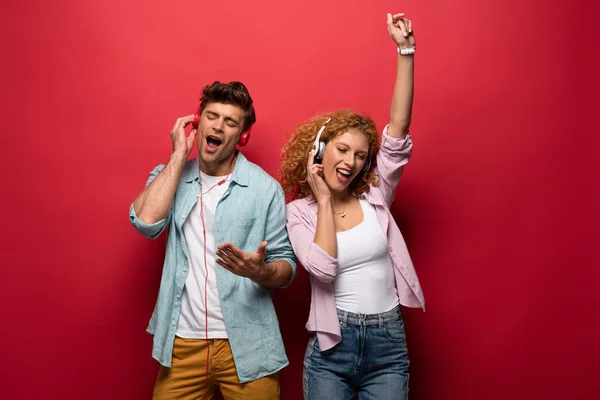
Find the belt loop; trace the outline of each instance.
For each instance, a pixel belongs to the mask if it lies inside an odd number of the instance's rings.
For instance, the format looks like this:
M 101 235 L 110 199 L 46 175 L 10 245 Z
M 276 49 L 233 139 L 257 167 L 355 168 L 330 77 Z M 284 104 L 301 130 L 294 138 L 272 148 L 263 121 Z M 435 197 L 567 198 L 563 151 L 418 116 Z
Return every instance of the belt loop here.
M 342 311 L 342 315 L 341 322 L 343 328 L 347 327 L 348 313 L 347 311 Z
M 384 324 L 383 322 L 383 318 L 381 313 L 378 314 L 379 324 L 379 328 L 382 328 Z

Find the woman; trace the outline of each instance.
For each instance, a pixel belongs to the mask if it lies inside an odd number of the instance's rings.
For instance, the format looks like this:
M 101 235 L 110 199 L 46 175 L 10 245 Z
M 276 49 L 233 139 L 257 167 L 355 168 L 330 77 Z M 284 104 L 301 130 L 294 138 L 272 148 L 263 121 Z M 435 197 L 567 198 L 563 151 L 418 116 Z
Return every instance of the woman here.
M 415 37 L 412 31 L 412 22 L 401 14 L 387 16 L 388 31 L 398 48 L 397 73 L 392 101 L 390 124 L 384 129 L 379 152 L 377 147 L 379 139 L 373 120 L 350 111 L 341 111 L 315 117 L 299 126 L 283 148 L 284 160 L 281 168 L 283 189 L 295 200 L 287 205 L 287 227 L 296 256 L 310 274 L 312 291 L 310 312 L 307 328 L 312 334 L 305 354 L 303 384 L 305 399 L 352 399 L 356 390 L 360 399 L 406 399 L 408 395 L 408 357 L 400 305 L 424 308 L 424 298 L 404 241 L 398 227 L 389 212 L 399 179 L 412 151 L 412 141 L 408 132 L 412 110 Z

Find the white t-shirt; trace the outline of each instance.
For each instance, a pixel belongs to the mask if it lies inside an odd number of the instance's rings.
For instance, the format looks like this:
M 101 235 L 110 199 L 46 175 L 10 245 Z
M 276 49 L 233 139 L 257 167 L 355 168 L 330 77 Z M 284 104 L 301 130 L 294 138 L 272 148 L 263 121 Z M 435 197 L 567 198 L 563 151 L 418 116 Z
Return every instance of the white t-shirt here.
M 176 335 L 183 338 L 206 339 L 205 277 L 208 269 L 207 291 L 206 291 L 208 307 L 208 339 L 216 339 L 227 338 L 227 334 L 220 305 L 216 279 L 216 256 L 215 252 L 216 248 L 214 237 L 215 212 L 218 203 L 230 184 L 230 176 L 210 176 L 200 172 L 200 177 L 204 222 L 206 229 L 206 267 L 204 258 L 205 254 L 203 227 L 202 219 L 200 214 L 201 208 L 200 198 L 192 210 L 183 225 L 184 238 L 189 251 L 189 270 L 182 295 L 181 302 L 181 310 Z M 217 184 L 225 179 L 221 185 Z
M 338 267 L 337 275 L 333 282 L 336 304 L 337 308 L 354 313 L 373 314 L 385 312 L 390 310 L 399 304 L 393 269 L 393 264 L 389 254 L 385 235 L 378 221 L 374 207 L 365 200 L 360 200 L 364 216 L 363 221 L 355 227 L 349 230 L 336 233 L 337 239 Z

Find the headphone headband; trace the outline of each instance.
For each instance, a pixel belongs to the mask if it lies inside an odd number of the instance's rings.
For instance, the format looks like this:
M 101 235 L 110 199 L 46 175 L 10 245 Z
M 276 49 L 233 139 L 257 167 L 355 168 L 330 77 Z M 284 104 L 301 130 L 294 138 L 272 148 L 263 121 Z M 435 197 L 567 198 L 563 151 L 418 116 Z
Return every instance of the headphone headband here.
M 315 139 L 315 144 L 319 142 L 320 142 L 320 138 L 322 134 L 325 129 L 327 124 L 331 121 L 331 118 L 328 118 L 326 122 L 324 124 L 320 129 Z
M 328 118 L 320 129 L 317 135 L 316 136 L 313 146 L 313 150 L 315 151 L 315 162 L 319 164 L 322 160 L 324 153 L 325 148 L 325 144 L 320 140 L 322 134 L 325 129 L 327 124 L 331 121 L 331 118 Z

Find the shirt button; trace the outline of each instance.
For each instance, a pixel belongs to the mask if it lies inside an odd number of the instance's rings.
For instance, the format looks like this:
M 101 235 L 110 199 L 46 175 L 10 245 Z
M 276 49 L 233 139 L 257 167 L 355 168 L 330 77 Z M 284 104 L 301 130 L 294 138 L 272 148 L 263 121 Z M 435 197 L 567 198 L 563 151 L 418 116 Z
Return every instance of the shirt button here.
M 177 325 L 176 324 L 173 320 L 172 325 L 173 326 Z
M 185 216 L 183 215 L 181 215 L 181 219 L 185 219 Z
M 180 295 L 177 295 L 176 298 L 178 301 L 180 299 Z
M 184 273 L 187 272 L 187 268 L 184 268 L 183 271 Z

